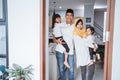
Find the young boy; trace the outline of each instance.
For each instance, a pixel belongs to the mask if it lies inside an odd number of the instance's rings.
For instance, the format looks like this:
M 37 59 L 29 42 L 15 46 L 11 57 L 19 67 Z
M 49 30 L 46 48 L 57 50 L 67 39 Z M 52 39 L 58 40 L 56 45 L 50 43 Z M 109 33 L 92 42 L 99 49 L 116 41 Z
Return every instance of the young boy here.
M 86 28 L 87 38 L 87 39 L 90 44 L 96 45 L 94 46 L 98 47 L 96 43 L 95 42 L 94 37 L 93 33 L 94 35 L 94 28 L 90 26 Z M 97 55 L 96 52 L 96 48 L 93 48 L 89 47 L 90 59 L 91 61 L 89 65 L 93 64 L 94 60 L 93 55 L 95 55 L 96 54 L 97 58 L 99 57 L 98 53 Z
M 68 68 L 70 68 L 70 64 L 69 66 L 67 59 L 68 59 L 68 56 L 69 48 L 67 44 L 63 39 L 63 37 L 61 31 L 61 27 L 60 29 L 61 25 L 60 27 L 61 19 L 61 18 L 59 14 L 55 14 L 54 16 L 54 20 L 53 18 L 55 25 L 54 23 L 53 34 L 56 39 L 60 39 L 62 42 L 63 43 L 59 43 L 65 48 L 66 52 L 65 50 L 65 58 L 64 65 Z

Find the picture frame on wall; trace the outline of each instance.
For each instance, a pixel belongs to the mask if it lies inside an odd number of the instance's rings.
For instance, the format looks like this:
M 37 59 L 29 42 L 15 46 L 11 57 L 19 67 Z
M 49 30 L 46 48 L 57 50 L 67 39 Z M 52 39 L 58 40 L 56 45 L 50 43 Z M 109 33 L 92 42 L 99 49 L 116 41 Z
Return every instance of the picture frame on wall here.
M 89 17 L 86 18 L 86 23 L 91 23 L 91 18 Z

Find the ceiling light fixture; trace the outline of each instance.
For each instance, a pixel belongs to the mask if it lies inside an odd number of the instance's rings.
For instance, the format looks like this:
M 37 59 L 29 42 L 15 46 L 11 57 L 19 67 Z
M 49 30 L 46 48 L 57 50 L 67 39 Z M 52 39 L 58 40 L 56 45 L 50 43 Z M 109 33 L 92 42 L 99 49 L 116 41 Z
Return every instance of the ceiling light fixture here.
M 59 9 L 63 8 L 61 7 L 63 6 L 59 6 Z

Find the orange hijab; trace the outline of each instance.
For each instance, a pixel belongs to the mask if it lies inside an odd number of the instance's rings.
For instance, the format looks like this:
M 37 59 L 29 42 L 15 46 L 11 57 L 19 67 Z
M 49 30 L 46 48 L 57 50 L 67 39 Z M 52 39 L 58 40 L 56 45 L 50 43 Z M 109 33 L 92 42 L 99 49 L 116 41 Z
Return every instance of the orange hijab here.
M 86 30 L 84 28 L 82 29 L 81 30 L 75 27 L 74 26 L 74 30 L 73 35 L 80 36 L 80 37 L 85 38 L 87 37 Z
M 74 28 L 73 35 L 83 37 L 81 38 L 86 38 L 87 36 L 86 30 L 84 28 L 80 29 L 78 29 L 74 24 Z M 76 20 L 75 24 L 77 22 Z

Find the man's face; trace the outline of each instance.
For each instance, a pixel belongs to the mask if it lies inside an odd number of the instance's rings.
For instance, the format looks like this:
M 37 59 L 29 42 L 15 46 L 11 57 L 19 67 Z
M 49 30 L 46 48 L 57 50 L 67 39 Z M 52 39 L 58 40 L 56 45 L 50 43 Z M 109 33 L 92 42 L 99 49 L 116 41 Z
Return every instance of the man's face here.
M 66 23 L 68 24 L 72 24 L 73 16 L 73 14 L 71 13 L 66 13 Z

